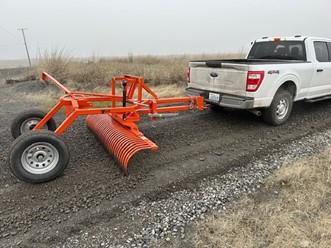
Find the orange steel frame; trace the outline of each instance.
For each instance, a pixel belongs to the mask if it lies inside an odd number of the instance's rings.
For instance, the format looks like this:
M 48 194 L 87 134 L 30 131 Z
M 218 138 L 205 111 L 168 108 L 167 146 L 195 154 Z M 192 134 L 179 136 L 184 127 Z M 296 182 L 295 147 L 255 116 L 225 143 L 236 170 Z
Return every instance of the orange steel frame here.
M 205 108 L 204 103 L 204 98 L 200 96 L 169 98 L 159 98 L 144 82 L 143 77 L 127 75 L 114 77 L 111 81 L 111 94 L 94 93 L 88 92 L 72 91 L 68 89 L 58 81 L 46 72 L 41 73 L 41 79 L 45 81 L 49 81 L 53 83 L 65 93 L 56 104 L 35 127 L 34 130 L 43 128 L 45 124 L 63 108 L 65 109 L 66 117 L 54 132 L 61 136 L 69 126 L 80 116 L 103 114 L 109 114 L 117 121 L 124 126 L 128 127 L 133 133 L 140 134 L 135 122 L 140 121 L 140 114 L 154 114 L 192 110 L 202 110 Z M 116 95 L 116 83 L 124 81 L 126 96 L 125 101 L 129 106 L 116 106 L 120 103 L 123 103 L 123 95 Z M 110 107 L 94 107 L 93 104 L 97 102 L 109 102 Z M 143 99 L 143 91 L 145 91 L 152 97 L 149 99 Z M 136 93 L 138 98 L 134 99 Z M 159 106 L 165 104 L 169 106 Z

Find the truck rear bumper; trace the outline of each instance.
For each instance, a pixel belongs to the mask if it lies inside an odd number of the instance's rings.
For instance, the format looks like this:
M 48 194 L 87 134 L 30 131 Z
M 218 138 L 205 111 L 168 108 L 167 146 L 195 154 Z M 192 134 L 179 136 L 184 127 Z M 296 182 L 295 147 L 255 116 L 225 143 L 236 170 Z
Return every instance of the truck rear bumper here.
M 254 107 L 254 97 L 236 96 L 222 93 L 203 90 L 192 88 L 186 88 L 186 91 L 187 95 L 194 96 L 202 96 L 204 97 L 206 102 L 217 105 L 231 108 L 242 109 L 253 109 Z M 219 101 L 217 101 L 209 99 L 209 93 L 212 93 L 219 94 Z

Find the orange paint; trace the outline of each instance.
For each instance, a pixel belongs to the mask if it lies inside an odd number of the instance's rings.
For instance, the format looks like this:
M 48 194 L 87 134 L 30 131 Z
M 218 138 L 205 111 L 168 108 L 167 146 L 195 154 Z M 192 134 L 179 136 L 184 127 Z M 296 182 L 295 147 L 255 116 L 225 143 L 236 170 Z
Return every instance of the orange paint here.
M 58 81 L 46 72 L 42 72 L 41 80 L 53 82 L 54 84 L 66 94 L 60 98 L 58 102 L 36 126 L 33 130 L 42 129 L 49 119 L 56 115 L 62 108 L 65 108 L 66 117 L 54 132 L 61 136 L 66 130 L 80 116 L 88 116 L 87 121 L 89 128 L 93 130 L 111 154 L 112 153 L 127 174 L 128 160 L 137 152 L 144 149 L 157 150 L 157 145 L 144 136 L 139 130 L 136 123 L 140 120 L 140 115 L 145 114 L 151 114 L 192 110 L 199 110 L 201 111 L 205 109 L 204 98 L 200 96 L 169 98 L 159 98 L 145 83 L 143 78 L 130 75 L 116 76 L 111 81 L 111 94 L 104 94 L 88 92 L 72 91 L 68 89 Z M 116 84 L 125 80 L 127 84 L 126 97 L 126 106 L 118 106 L 122 103 L 123 95 L 116 95 Z M 95 107 L 94 104 L 98 102 L 109 102 L 109 107 Z M 143 99 L 143 91 L 151 96 L 147 99 Z M 137 98 L 134 99 L 135 92 L 137 92 Z

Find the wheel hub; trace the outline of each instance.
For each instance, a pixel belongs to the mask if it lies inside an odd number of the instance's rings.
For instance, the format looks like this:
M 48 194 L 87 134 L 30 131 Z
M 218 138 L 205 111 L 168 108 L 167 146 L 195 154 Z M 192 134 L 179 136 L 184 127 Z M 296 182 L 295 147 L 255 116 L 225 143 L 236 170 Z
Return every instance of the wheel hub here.
M 20 128 L 21 133 L 24 133 L 32 130 L 38 123 L 41 119 L 37 117 L 33 117 L 28 119 L 23 122 Z
M 50 171 L 55 167 L 59 160 L 59 153 L 57 149 L 51 144 L 46 142 L 39 142 L 31 145 L 25 149 L 22 155 L 21 160 L 24 169 L 29 172 L 33 174 L 42 174 L 46 173 Z
M 286 115 L 288 111 L 288 103 L 286 99 L 281 99 L 278 104 L 277 107 L 276 112 L 276 116 L 277 114 L 278 119 L 283 119 Z

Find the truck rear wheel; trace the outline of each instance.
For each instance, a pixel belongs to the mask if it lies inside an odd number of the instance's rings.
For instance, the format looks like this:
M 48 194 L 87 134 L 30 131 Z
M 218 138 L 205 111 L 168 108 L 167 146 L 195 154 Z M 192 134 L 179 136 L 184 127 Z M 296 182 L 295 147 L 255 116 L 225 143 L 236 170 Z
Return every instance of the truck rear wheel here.
M 272 125 L 276 126 L 284 124 L 288 119 L 289 118 L 292 111 L 293 103 L 293 96 L 289 91 L 281 89 L 276 94 L 269 108 L 265 109 L 263 112 L 263 117 L 264 121 Z

